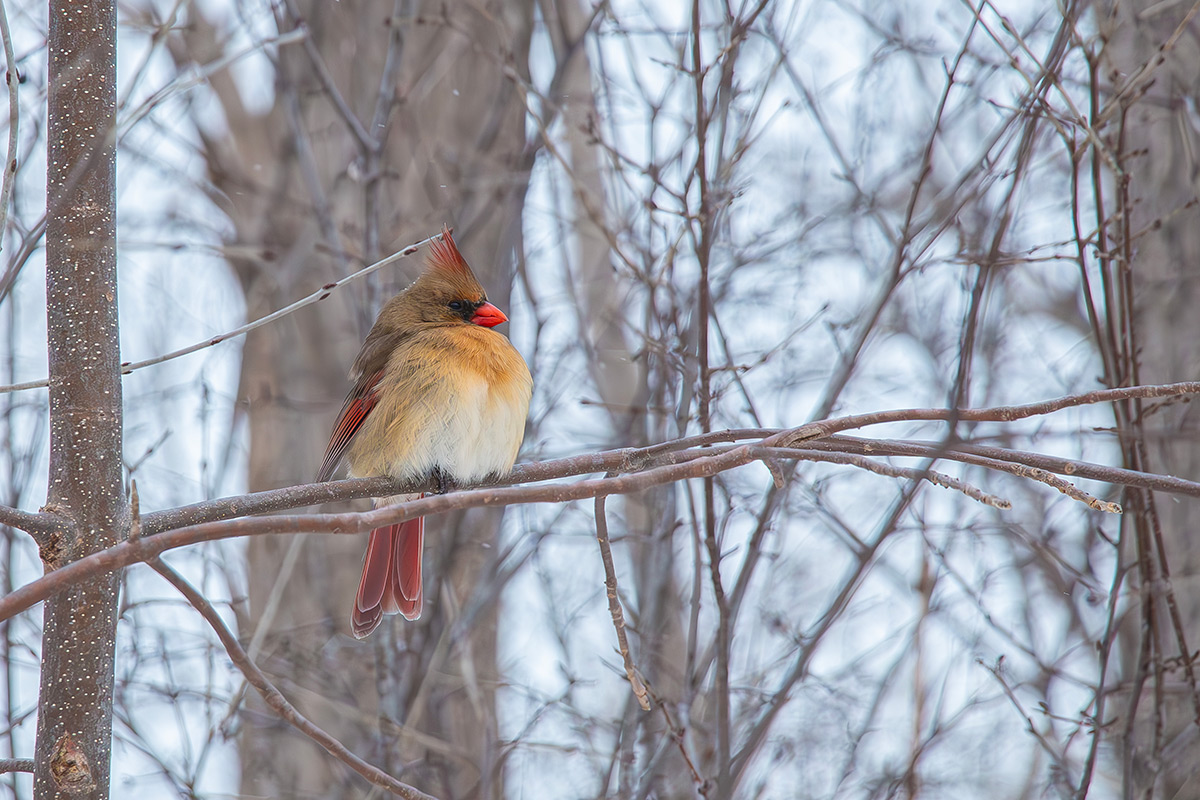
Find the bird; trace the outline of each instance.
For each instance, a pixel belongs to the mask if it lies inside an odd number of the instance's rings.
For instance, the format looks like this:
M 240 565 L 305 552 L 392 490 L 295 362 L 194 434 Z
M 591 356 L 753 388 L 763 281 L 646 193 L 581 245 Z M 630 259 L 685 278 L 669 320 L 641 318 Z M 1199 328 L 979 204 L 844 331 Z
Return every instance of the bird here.
M 317 480 L 328 481 L 344 460 L 352 477 L 386 476 L 403 481 L 432 481 L 440 490 L 509 473 L 521 446 L 532 393 L 532 376 L 521 354 L 495 326 L 507 321 L 506 315 L 491 303 L 446 226 L 431 244 L 424 271 L 412 284 L 384 304 L 350 371 L 351 388 L 332 431 Z M 384 614 L 399 613 L 411 621 L 420 618 L 423 604 L 422 569 L 424 518 L 374 528 L 370 535 L 351 619 L 352 632 L 358 640 L 367 637 L 381 622 Z M 376 508 L 424 495 L 400 495 L 373 499 Z

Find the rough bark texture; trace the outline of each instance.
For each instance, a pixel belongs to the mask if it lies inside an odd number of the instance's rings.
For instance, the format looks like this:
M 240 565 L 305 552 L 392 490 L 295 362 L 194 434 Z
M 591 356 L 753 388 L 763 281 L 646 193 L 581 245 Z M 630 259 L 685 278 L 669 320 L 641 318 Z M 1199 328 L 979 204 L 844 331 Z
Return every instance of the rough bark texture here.
M 1160 52 L 1192 7 L 1190 3 L 1172 6 L 1142 0 L 1113 5 L 1102 27 L 1110 36 L 1102 71 L 1119 85 L 1148 65 L 1156 72 L 1146 96 L 1130 101 L 1122 132 L 1119 115 L 1105 128 L 1111 144 L 1122 151 L 1130 182 L 1130 233 L 1136 236 L 1131 264 L 1134 293 L 1134 314 L 1141 366 L 1138 381 L 1145 384 L 1194 379 L 1200 374 L 1200 315 L 1200 228 L 1195 207 L 1186 206 L 1196 199 L 1199 143 L 1189 99 L 1200 93 L 1200 47 L 1197 43 L 1197 22 L 1193 18 L 1172 48 Z M 1155 702 L 1152 677 L 1145 683 L 1138 707 L 1139 719 L 1125 765 L 1135 797 L 1154 785 L 1155 797 L 1200 797 L 1200 747 L 1191 699 L 1181 670 L 1169 672 L 1166 702 Z M 1190 650 L 1200 647 L 1200 539 L 1196 535 L 1196 521 L 1200 519 L 1200 502 L 1190 499 L 1158 497 L 1157 508 L 1173 587 Z M 1143 427 L 1150 471 L 1195 479 L 1200 473 L 1200 419 L 1194 402 L 1163 406 L 1146 416 Z M 1109 684 L 1135 680 L 1145 631 L 1140 604 L 1127 613 L 1120 670 Z M 1158 583 L 1149 589 L 1157 594 L 1158 639 L 1165 658 L 1178 657 L 1179 651 L 1166 606 L 1165 584 Z M 1153 715 L 1156 705 L 1167 709 L 1160 759 L 1155 752 Z M 1124 692 L 1109 716 L 1121 717 L 1116 726 L 1123 727 L 1131 699 Z M 1118 186 L 1109 186 L 1116 209 Z
M 54 536 L 41 549 L 47 571 L 116 543 L 128 530 L 128 515 L 121 480 L 122 409 L 116 287 L 115 228 L 115 152 L 109 141 L 115 126 L 115 4 L 88 0 L 55 0 L 50 4 L 49 71 L 47 278 L 48 340 L 50 380 L 50 475 L 47 508 L 74 522 L 75 531 Z M 35 797 L 108 797 L 118 577 L 115 573 L 71 589 L 45 603 L 36 751 Z
M 238 230 L 232 251 L 250 255 L 231 261 L 244 287 L 248 317 L 258 317 L 353 269 L 449 225 L 495 303 L 507 309 L 513 259 L 521 250 L 521 214 L 531 161 L 526 151 L 523 106 L 505 67 L 524 75 L 533 13 L 529 3 L 450 4 L 319 1 L 281 12 L 280 30 L 293 29 L 298 11 L 332 83 L 377 149 L 364 146 L 322 82 L 311 54 L 298 44 L 279 50 L 275 104 L 266 116 L 247 112 L 228 74 L 213 80 L 231 134 L 206 140 L 210 176 L 229 199 L 228 214 Z M 483 512 L 428 521 L 425 616 L 416 625 L 392 617 L 366 642 L 350 640 L 348 621 L 365 541 L 260 538 L 249 545 L 250 614 L 241 620 L 243 637 L 267 627 L 258 661 L 291 691 L 306 713 L 365 758 L 443 798 L 501 794 L 500 745 L 494 719 L 496 604 L 468 602 L 492 578 L 495 536 L 500 515 Z M 346 372 L 380 304 L 417 274 L 422 255 L 389 274 L 248 336 L 244 352 L 240 399 L 249 422 L 251 491 L 312 480 L 347 385 Z M 257 706 L 244 718 L 242 792 L 251 797 L 346 797 L 358 781 Z M 198 20 L 189 33 L 186 53 L 201 61 L 219 52 L 218 34 Z M 480 608 L 451 645 L 448 640 L 465 604 Z

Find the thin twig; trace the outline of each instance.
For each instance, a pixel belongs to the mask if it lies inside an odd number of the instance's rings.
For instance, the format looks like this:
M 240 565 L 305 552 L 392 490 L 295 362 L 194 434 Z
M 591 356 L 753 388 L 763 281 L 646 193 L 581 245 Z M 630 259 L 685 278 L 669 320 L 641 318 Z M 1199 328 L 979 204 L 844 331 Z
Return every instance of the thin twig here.
M 4 274 L 0 279 L 0 301 L 4 300 L 12 289 L 23 267 L 32 255 L 39 247 L 41 239 L 45 232 L 48 220 L 44 213 L 24 237 L 20 247 L 9 263 Z M 38 388 L 36 387 L 22 387 L 26 388 Z
M 139 362 L 126 362 L 121 365 L 121 374 L 128 374 L 136 370 L 190 354 L 244 334 L 289 315 L 305 307 L 325 299 L 334 291 L 351 282 L 415 253 L 422 247 L 440 236 L 440 234 L 424 239 L 337 281 L 326 284 L 306 297 L 238 328 L 172 352 Z M 35 381 L 0 387 L 0 393 L 4 393 L 44 387 L 48 385 L 47 378 Z
M 1098 499 L 1067 481 L 1040 468 L 973 455 L 959 454 L 936 445 L 917 446 L 910 443 L 896 445 L 888 442 L 880 442 L 878 455 L 893 454 L 929 458 L 945 458 L 1009 473 L 1024 478 L 1043 483 L 1096 510 L 1108 513 L 1120 514 L 1122 510 L 1119 504 Z M 797 450 L 794 457 L 813 460 L 804 450 Z M 781 457 L 789 457 L 789 449 L 771 449 Z M 866 453 L 874 449 L 874 442 L 864 442 L 862 450 Z M 844 438 L 840 443 L 849 444 Z M 936 485 L 940 481 L 930 479 Z
M 822 451 L 819 459 L 812 459 L 813 451 L 778 448 L 761 448 L 765 464 L 770 456 L 768 449 L 779 459 L 798 458 L 852 466 L 884 476 L 923 481 L 960 492 L 972 499 L 987 505 L 1004 510 L 1011 508 L 1011 503 L 1007 500 L 984 492 L 980 489 L 953 477 L 939 472 L 906 467 L 899 467 L 874 461 L 864 456 Z M 931 445 L 923 455 L 927 457 L 934 454 L 936 447 Z
M 15 772 L 33 773 L 35 770 L 35 761 L 32 759 L 15 759 L 0 759 L 0 774 Z
M 13 189 L 17 164 L 19 121 L 19 101 L 18 88 L 20 81 L 5 6 L 0 0 L 0 40 L 2 40 L 6 66 L 6 75 L 5 80 L 8 94 L 9 110 L 9 125 L 7 151 L 7 156 L 3 166 L 3 179 L 0 191 L 0 251 L 3 250 L 4 235 L 7 229 L 7 219 L 11 196 Z
M 703 793 L 704 781 L 696 767 L 686 745 L 684 729 L 676 724 L 670 712 L 668 704 L 655 694 L 651 686 L 646 686 L 652 702 L 656 704 L 663 716 L 669 733 L 672 739 L 676 744 L 687 767 L 691 778 L 696 787 Z
M 956 442 L 948 451 L 948 459 L 970 464 L 978 463 L 962 456 L 966 454 L 981 456 L 998 461 L 1018 463 L 1066 476 L 1104 482 L 1120 486 L 1129 486 L 1190 496 L 1200 496 L 1200 483 L 1170 476 L 1144 472 L 1120 467 L 1113 467 L 1077 460 L 1004 448 Z M 888 448 L 900 448 L 910 444 L 923 444 L 916 442 L 894 442 L 883 445 Z M 829 441 L 837 441 L 840 445 L 854 438 L 835 435 Z M 930 452 L 924 448 L 919 454 L 926 457 Z M 808 446 L 822 446 L 820 442 Z
M 1061 752 L 1035 726 L 1032 719 L 1002 674 L 1003 657 L 994 665 L 986 664 L 982 659 L 976 659 L 977 663 L 989 671 L 997 681 L 1006 696 L 1026 723 L 1026 729 L 1036 740 L 1051 759 L 1057 769 L 1062 770 L 1064 775 L 1068 775 L 1067 766 Z
M 640 706 L 645 711 L 649 711 L 651 707 L 646 688 L 633 661 L 627 639 L 623 610 L 619 597 L 618 586 L 609 537 L 605 509 L 606 496 L 597 496 L 595 503 L 596 538 L 600 549 L 605 575 L 606 594 L 610 613 L 618 641 L 618 651 L 622 657 L 627 679 Z M 611 472 L 607 477 L 614 476 Z
M 148 565 L 161 575 L 177 589 L 211 626 L 231 659 L 252 686 L 257 690 L 265 703 L 287 722 L 372 783 L 408 800 L 437 800 L 431 796 L 399 780 L 358 757 L 337 739 L 309 720 L 294 707 L 270 681 L 258 666 L 251 660 L 211 603 L 181 575 L 156 556 L 147 560 Z
M 691 11 L 691 68 L 688 74 L 693 84 L 696 146 L 695 173 L 699 197 L 699 207 L 695 214 L 699 227 L 698 236 L 693 226 L 689 226 L 700 271 L 698 291 L 699 297 L 697 345 L 697 358 L 699 373 L 699 397 L 698 418 L 702 435 L 711 431 L 711 367 L 709 353 L 709 319 L 711 312 L 710 262 L 714 216 L 717 212 L 710 195 L 707 144 L 710 119 L 704 85 L 707 68 L 703 65 L 701 26 L 702 9 L 700 0 L 693 0 Z M 730 613 L 720 571 L 721 555 L 716 532 L 715 489 L 712 477 L 703 480 L 703 515 L 704 543 L 709 559 L 709 573 L 714 595 L 717 617 L 715 637 L 716 657 L 715 674 L 717 786 L 718 796 L 723 797 L 730 793 L 731 704 L 729 678 L 730 640 Z M 727 48 L 714 64 L 721 64 L 721 85 L 717 90 L 718 99 L 722 93 L 726 76 L 732 77 L 732 59 Z M 722 156 L 718 147 L 717 158 Z
M 1140 386 L 1101 390 L 1023 405 L 995 407 L 983 409 L 915 409 L 875 412 L 810 423 L 768 438 L 763 444 L 769 446 L 788 446 L 810 439 L 824 438 L 838 432 L 870 425 L 901 421 L 945 421 L 1008 422 L 1084 405 L 1115 402 L 1132 398 L 1154 398 L 1200 394 L 1200 382 L 1182 382 L 1169 384 Z
M 269 45 L 282 46 L 302 41 L 308 38 L 309 34 L 307 28 L 300 28 L 255 42 L 236 52 L 226 54 L 196 70 L 192 75 L 179 77 L 157 90 L 137 107 L 118 122 L 118 140 L 170 97 L 183 93 L 209 81 L 212 76 L 228 68 L 235 63 L 260 51 Z

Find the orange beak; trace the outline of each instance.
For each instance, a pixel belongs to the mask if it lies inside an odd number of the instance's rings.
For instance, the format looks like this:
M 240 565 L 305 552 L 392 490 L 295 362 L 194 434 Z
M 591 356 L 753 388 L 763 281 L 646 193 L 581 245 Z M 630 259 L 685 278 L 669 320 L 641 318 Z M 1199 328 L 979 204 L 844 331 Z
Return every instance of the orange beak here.
M 490 328 L 507 321 L 508 319 L 504 313 L 498 308 L 490 303 L 485 303 L 477 308 L 474 315 L 471 317 L 470 322 L 481 326 Z

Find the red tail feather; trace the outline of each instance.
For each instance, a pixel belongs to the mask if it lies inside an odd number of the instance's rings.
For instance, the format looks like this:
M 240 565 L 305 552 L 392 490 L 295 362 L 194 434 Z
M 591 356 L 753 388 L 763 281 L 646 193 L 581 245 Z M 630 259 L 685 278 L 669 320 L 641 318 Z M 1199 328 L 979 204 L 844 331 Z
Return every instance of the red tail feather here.
M 409 620 L 416 620 L 421 616 L 423 595 L 422 572 L 423 539 L 424 529 L 423 518 L 417 518 L 401 524 L 394 542 L 393 575 L 396 601 L 400 613 Z
M 423 517 L 376 529 L 371 532 L 365 557 L 363 570 L 352 616 L 352 631 L 356 638 L 365 638 L 379 625 L 384 614 L 400 613 L 410 620 L 419 619 L 422 608 L 422 587 L 421 564 L 423 549 Z

